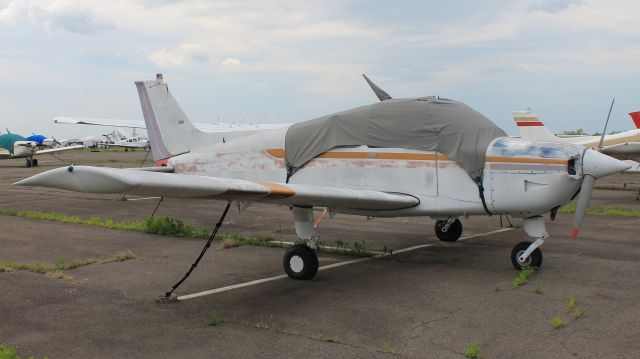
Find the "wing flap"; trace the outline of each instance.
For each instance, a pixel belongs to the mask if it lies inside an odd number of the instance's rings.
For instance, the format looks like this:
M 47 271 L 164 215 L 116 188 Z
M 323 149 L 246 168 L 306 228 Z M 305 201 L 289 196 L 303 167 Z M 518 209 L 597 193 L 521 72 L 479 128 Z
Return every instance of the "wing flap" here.
M 419 203 L 418 199 L 409 195 L 366 190 L 361 190 L 330 187 L 241 180 L 235 179 L 121 169 L 84 166 L 70 166 L 41 173 L 16 183 L 16 185 L 29 186 L 48 187 L 89 193 L 122 194 L 184 198 L 198 198 L 270 203 L 285 205 L 316 206 L 325 206 L 335 208 L 370 210 L 389 210 L 413 207 Z

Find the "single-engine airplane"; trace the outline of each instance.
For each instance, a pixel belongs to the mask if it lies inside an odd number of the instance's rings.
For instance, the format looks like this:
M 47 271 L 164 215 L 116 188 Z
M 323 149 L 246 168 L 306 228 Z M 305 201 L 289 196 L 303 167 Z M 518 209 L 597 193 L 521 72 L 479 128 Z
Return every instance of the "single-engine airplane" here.
M 194 127 L 169 91 L 161 76 L 154 81 L 136 82 L 154 158 L 162 166 L 143 170 L 72 166 L 51 170 L 20 181 L 16 185 L 49 187 L 84 192 L 224 200 L 245 204 L 257 202 L 291 206 L 297 236 L 304 242 L 287 249 L 283 261 L 284 270 L 291 279 L 312 279 L 318 270 L 317 247 L 318 233 L 314 224 L 314 207 L 326 207 L 330 214 L 343 213 L 376 217 L 427 216 L 436 219 L 435 234 L 442 241 L 454 241 L 460 238 L 463 229 L 459 216 L 508 214 L 523 219 L 524 231 L 536 241 L 518 243 L 511 252 L 512 264 L 518 269 L 524 266 L 540 267 L 542 263 L 541 245 L 549 238 L 543 215 L 551 211 L 553 218 L 558 207 L 579 196 L 572 236 L 577 238 L 596 179 L 627 169 L 628 165 L 594 150 L 576 145 L 511 138 L 486 117 L 460 102 L 438 97 L 394 99 L 366 78 L 380 102 L 295 124 L 287 128 L 250 132 L 204 133 Z
M 53 146 L 53 142 L 47 141 L 47 138 L 41 135 L 33 135 L 26 138 L 8 131 L 6 132 L 8 133 L 0 135 L 0 159 L 23 158 L 27 159 L 25 163 L 26 167 L 37 166 L 39 161 L 33 156 L 43 154 L 50 154 L 75 149 L 81 148 L 84 146 L 71 146 L 52 148 L 45 148 Z

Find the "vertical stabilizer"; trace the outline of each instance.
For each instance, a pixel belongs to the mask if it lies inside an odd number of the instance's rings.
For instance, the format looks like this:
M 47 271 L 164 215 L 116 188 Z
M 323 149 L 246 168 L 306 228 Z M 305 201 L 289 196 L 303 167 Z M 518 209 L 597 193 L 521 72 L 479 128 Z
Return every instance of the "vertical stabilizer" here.
M 533 115 L 531 109 L 521 111 L 514 111 L 514 119 L 521 138 L 529 140 L 557 140 L 557 137 L 552 132 L 547 129 L 537 116 Z
M 638 112 L 633 112 L 629 113 L 637 129 L 640 129 L 640 111 L 636 111 Z
M 155 81 L 140 81 L 135 83 L 138 91 L 154 160 L 161 160 L 198 149 L 202 149 L 212 144 L 224 142 L 220 133 L 205 133 L 197 129 L 182 110 L 170 92 L 163 80 L 162 74 L 158 74 Z

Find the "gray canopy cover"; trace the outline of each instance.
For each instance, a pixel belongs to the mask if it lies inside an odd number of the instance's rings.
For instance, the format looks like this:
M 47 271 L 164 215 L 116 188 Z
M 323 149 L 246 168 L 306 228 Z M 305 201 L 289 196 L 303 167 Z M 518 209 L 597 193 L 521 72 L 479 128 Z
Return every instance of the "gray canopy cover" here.
M 317 155 L 338 146 L 357 145 L 365 145 L 390 148 L 401 148 L 440 152 L 454 160 L 466 170 L 473 180 L 480 175 L 484 164 L 486 150 L 491 141 L 506 134 L 489 119 L 462 103 L 447 99 L 431 97 L 408 99 L 389 99 L 378 103 L 357 108 L 292 125 L 288 130 L 285 141 L 285 160 L 289 177 Z

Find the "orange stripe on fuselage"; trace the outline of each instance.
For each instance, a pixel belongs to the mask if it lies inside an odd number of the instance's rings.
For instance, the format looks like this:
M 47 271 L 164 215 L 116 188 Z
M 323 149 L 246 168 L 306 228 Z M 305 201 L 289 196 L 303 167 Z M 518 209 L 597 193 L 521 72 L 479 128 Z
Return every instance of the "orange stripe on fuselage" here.
M 408 160 L 422 160 L 435 161 L 436 159 L 442 161 L 452 161 L 448 157 L 442 154 L 401 153 L 383 152 L 324 152 L 315 158 L 353 159 L 375 159 Z M 485 162 L 518 163 L 551 164 L 566 164 L 568 160 L 560 159 L 541 158 L 521 157 L 495 156 L 487 156 Z M 284 158 L 284 150 L 280 149 L 266 149 L 267 153 L 276 158 Z
M 487 162 L 512 163 L 523 163 L 546 164 L 566 164 L 568 160 L 560 159 L 540 158 L 518 157 L 493 156 L 487 156 L 485 160 Z
M 251 181 L 257 184 L 267 187 L 270 191 L 270 196 L 280 197 L 284 198 L 293 196 L 297 193 L 294 190 L 286 186 L 269 182 L 255 181 Z

